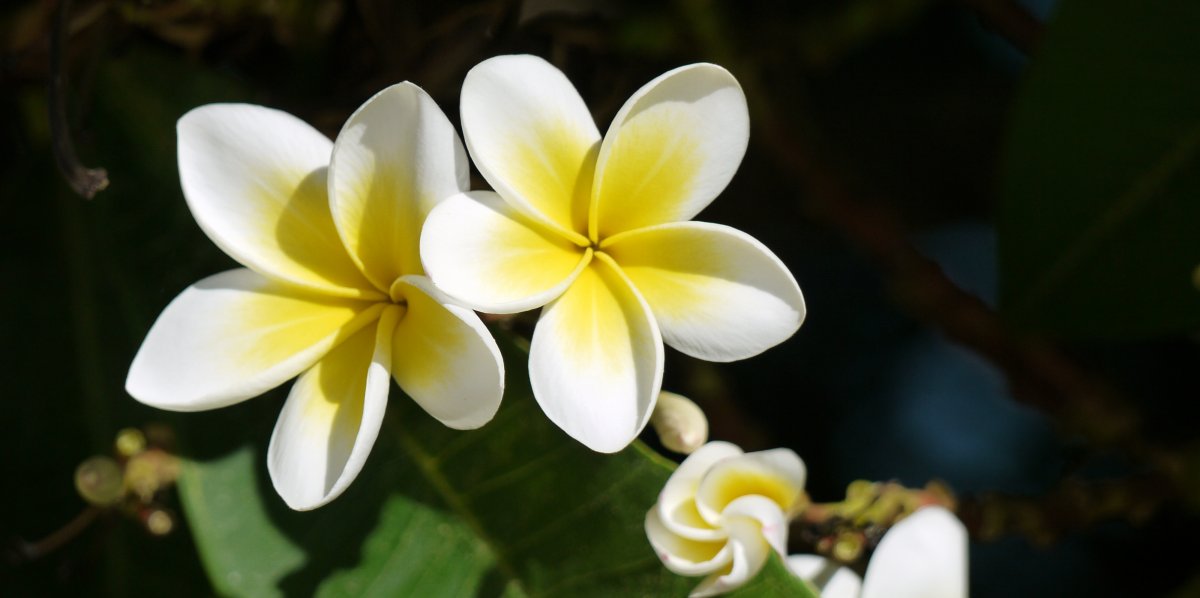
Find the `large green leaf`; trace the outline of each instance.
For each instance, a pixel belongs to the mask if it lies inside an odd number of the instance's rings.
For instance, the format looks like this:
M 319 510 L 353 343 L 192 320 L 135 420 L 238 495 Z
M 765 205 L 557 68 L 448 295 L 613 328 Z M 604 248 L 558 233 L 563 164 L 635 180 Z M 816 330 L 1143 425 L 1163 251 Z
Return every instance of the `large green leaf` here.
M 1002 309 L 1015 323 L 1056 334 L 1087 337 L 1131 337 L 1190 330 L 1200 326 L 1200 294 L 1193 285 L 1193 272 L 1200 263 L 1200 159 L 1200 2 L 1161 0 L 1064 0 L 1031 64 L 1028 79 L 1017 103 L 1005 164 L 999 230 Z
M 576 443 L 550 424 L 530 396 L 525 374 L 525 352 L 508 350 L 510 386 L 498 416 L 481 430 L 460 433 L 443 427 L 394 389 L 387 422 L 363 473 L 344 496 L 315 512 L 290 512 L 270 488 L 263 465 L 265 440 L 206 460 L 189 460 L 184 469 L 180 493 L 203 560 L 216 589 L 228 595 L 423 596 L 683 596 L 700 581 L 669 574 L 653 553 L 643 532 L 643 519 L 674 466 L 639 443 L 615 455 L 596 454 Z M 791 576 L 778 558 L 773 558 L 762 574 L 738 593 L 745 596 L 812 596 L 803 584 Z

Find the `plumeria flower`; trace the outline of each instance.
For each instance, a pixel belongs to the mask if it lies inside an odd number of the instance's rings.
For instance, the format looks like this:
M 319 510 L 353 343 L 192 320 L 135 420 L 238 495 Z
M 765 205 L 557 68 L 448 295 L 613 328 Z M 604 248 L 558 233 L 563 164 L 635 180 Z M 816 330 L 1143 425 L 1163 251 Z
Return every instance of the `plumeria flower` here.
M 692 597 L 717 595 L 741 586 L 757 574 L 773 550 L 781 556 L 786 554 L 788 522 L 804 504 L 805 465 L 793 451 L 784 448 L 746 454 L 729 442 L 714 441 L 705 445 L 685 459 L 669 479 L 653 508 L 646 514 L 645 527 L 649 541 L 665 566 L 675 573 L 686 576 L 707 576 L 692 592 Z
M 514 313 L 544 306 L 532 338 L 529 365 L 533 394 L 550 419 L 576 439 L 596 451 L 614 452 L 628 445 L 647 423 L 660 390 L 665 342 L 688 355 L 712 361 L 730 361 L 753 356 L 790 337 L 802 322 L 806 307 L 796 282 L 782 262 L 756 239 L 728 226 L 689 221 L 727 187 L 743 156 L 749 139 L 746 100 L 734 76 L 714 64 L 696 64 L 669 71 L 641 88 L 621 107 L 603 140 L 583 100 L 562 72 L 539 58 L 523 55 L 494 57 L 474 67 L 465 78 L 461 99 L 462 126 L 470 155 L 494 191 L 459 195 L 440 203 L 427 219 L 420 246 L 425 266 L 437 286 L 473 309 L 491 313 Z
M 847 568 L 818 555 L 792 555 L 787 558 L 787 563 L 794 573 L 816 587 L 824 598 L 967 598 L 967 533 L 961 522 L 944 507 L 931 506 L 920 509 L 899 522 L 883 536 L 869 562 L 863 579 Z
M 293 509 L 311 509 L 327 503 L 344 491 L 361 469 L 380 430 L 392 377 L 428 413 L 454 429 L 478 428 L 494 416 L 503 392 L 503 366 L 496 343 L 474 312 L 450 302 L 424 277 L 418 253 L 420 225 L 438 200 L 468 188 L 467 156 L 451 124 L 432 100 L 416 85 L 402 82 L 374 96 L 352 115 L 334 142 L 292 115 L 260 106 L 233 104 L 209 105 L 192 110 L 178 121 L 178 154 L 182 186 L 189 208 L 202 229 L 220 248 L 245 267 L 210 276 L 186 289 L 161 313 L 135 357 L 126 383 L 128 392 L 143 403 L 177 412 L 215 409 L 254 397 L 298 375 L 274 430 L 268 453 L 268 469 L 277 492 Z

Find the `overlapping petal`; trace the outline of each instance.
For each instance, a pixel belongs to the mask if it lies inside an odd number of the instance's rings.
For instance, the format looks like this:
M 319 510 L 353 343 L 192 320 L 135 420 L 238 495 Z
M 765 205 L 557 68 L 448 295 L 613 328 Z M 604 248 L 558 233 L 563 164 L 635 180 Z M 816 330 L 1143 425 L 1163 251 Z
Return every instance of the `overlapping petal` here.
M 617 114 L 603 140 L 597 162 L 589 234 L 592 239 L 599 240 L 621 232 L 652 225 L 689 220 L 710 203 L 729 183 L 741 162 L 748 144 L 749 130 L 748 111 L 744 95 L 735 78 L 723 68 L 710 64 L 694 64 L 672 70 L 647 83 L 630 98 Z
M 616 452 L 631 443 L 648 421 L 661 386 L 664 356 L 661 338 L 648 306 L 608 257 L 599 254 L 578 276 L 567 291 L 543 310 L 531 342 L 529 365 L 533 393 L 543 410 L 554 423 L 583 444 L 599 452 Z
M 649 509 L 645 522 L 645 528 L 649 541 L 662 562 L 672 572 L 687 576 L 698 576 L 708 574 L 729 564 L 734 554 L 728 544 L 726 534 L 720 532 L 717 538 L 710 540 L 701 540 L 684 537 L 675 533 L 666 526 L 659 509 Z
M 384 306 L 371 302 L 322 296 L 296 294 L 295 290 L 246 269 L 236 269 L 208 277 L 185 290 L 164 310 L 147 335 L 133 361 L 126 382 L 126 390 L 139 401 L 160 408 L 177 411 L 197 411 L 225 406 L 263 393 L 304 371 L 342 340 L 377 318 Z
M 859 598 L 863 581 L 854 571 L 831 560 L 817 555 L 807 554 L 789 555 L 786 560 L 786 564 L 793 573 L 816 588 L 822 598 Z
M 466 154 L 453 126 L 432 99 L 419 86 L 406 82 L 388 87 L 371 98 L 352 114 L 340 132 L 333 148 L 329 179 L 329 197 L 337 230 L 351 257 L 377 288 L 387 291 L 395 280 L 404 274 L 422 274 L 419 252 L 420 230 L 426 216 L 440 199 L 468 189 L 469 180 Z
M 721 441 L 711 441 L 701 447 L 686 458 L 673 473 L 661 492 L 656 507 L 663 525 L 674 533 L 686 538 L 697 540 L 715 540 L 723 538 L 724 534 L 715 529 L 714 522 L 706 521 L 697 510 L 695 499 L 696 493 L 705 475 L 716 463 L 725 459 L 742 455 L 743 451 L 735 445 Z
M 967 533 L 964 526 L 950 511 L 941 507 L 932 506 L 920 509 L 899 522 L 884 535 L 870 561 L 863 582 L 861 598 L 965 598 L 967 594 Z
M 390 382 L 388 369 L 392 350 L 391 336 L 400 308 L 388 307 L 376 325 L 362 329 L 330 352 L 297 380 L 290 393 L 275 427 L 268 450 L 268 469 L 275 489 L 290 507 L 297 510 L 308 510 L 324 505 L 341 494 L 358 475 L 377 438 L 384 416 Z
M 586 233 L 593 175 L 600 136 L 591 115 L 581 97 L 563 73 L 542 59 L 528 54 L 490 58 L 473 67 L 464 79 L 460 108 L 464 136 L 472 158 L 484 177 L 505 200 L 529 217 L 540 221 L 581 245 L 587 245 Z
M 428 413 L 449 427 L 459 429 L 474 429 L 490 421 L 499 408 L 504 388 L 504 367 L 498 346 L 490 333 L 474 312 L 454 304 L 437 290 L 427 278 L 420 276 L 407 276 L 396 282 L 392 294 L 405 300 L 406 312 L 397 325 L 393 337 L 394 347 L 392 373 L 400 387 Z
M 382 298 L 354 266 L 338 238 L 329 210 L 326 176 L 332 143 L 318 131 L 290 114 L 261 106 L 238 104 L 213 104 L 193 109 L 178 120 L 178 155 L 181 183 L 189 208 L 203 231 L 225 252 L 244 265 L 264 275 L 309 289 L 340 296 Z
M 710 361 L 731 361 L 753 356 L 789 338 L 801 325 L 806 313 L 804 299 L 797 283 L 785 265 L 765 246 L 745 233 L 727 226 L 698 222 L 683 222 L 638 229 L 607 240 L 600 248 L 613 257 L 649 304 L 668 344 L 686 354 Z
M 798 498 L 802 495 L 806 476 L 806 471 L 803 461 L 790 449 L 773 449 L 743 455 L 718 461 L 705 474 L 696 491 L 697 510 L 705 520 L 716 522 L 733 502 L 744 496 L 755 495 L 769 499 L 785 514 L 790 516 Z
M 421 236 L 421 250 L 426 270 L 441 290 L 468 307 L 491 313 L 514 313 L 541 306 L 561 295 L 591 261 L 591 251 L 583 249 L 536 225 L 509 206 L 493 192 L 473 192 L 447 198 L 430 213 Z
M 744 585 L 761 570 L 773 549 L 780 550 L 774 543 L 786 543 L 786 521 L 775 505 L 769 500 L 756 496 L 744 496 L 733 502 L 728 512 L 723 515 L 722 529 L 729 534 L 728 546 L 732 554 L 729 566 L 725 569 L 711 574 L 690 593 L 690 597 L 695 598 L 719 595 Z M 768 527 L 776 528 L 769 538 L 766 532 Z

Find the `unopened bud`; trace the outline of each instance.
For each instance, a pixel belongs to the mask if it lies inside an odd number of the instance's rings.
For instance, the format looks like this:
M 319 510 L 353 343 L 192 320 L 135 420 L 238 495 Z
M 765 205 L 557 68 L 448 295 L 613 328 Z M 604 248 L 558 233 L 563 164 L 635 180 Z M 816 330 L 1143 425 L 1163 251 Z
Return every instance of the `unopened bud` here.
M 146 444 L 146 437 L 138 428 L 126 428 L 119 431 L 115 442 L 117 453 L 122 457 L 129 458 L 145 450 Z
M 832 554 L 835 560 L 845 563 L 854 563 L 862 554 L 865 542 L 865 538 L 863 532 L 853 531 L 840 534 L 833 543 L 832 550 Z
M 167 511 L 160 509 L 152 509 L 145 515 L 144 524 L 147 530 L 151 533 L 157 536 L 164 536 L 170 533 L 174 527 L 174 518 Z
M 702 410 L 692 401 L 680 395 L 663 390 L 660 394 L 650 421 L 662 443 L 667 449 L 684 454 L 690 454 L 706 443 L 708 438 L 708 422 Z
M 118 463 L 110 457 L 100 456 L 95 456 L 87 459 L 78 466 L 75 473 L 75 484 L 80 496 L 90 504 L 103 507 L 112 505 L 120 501 L 125 495 L 122 470 Z

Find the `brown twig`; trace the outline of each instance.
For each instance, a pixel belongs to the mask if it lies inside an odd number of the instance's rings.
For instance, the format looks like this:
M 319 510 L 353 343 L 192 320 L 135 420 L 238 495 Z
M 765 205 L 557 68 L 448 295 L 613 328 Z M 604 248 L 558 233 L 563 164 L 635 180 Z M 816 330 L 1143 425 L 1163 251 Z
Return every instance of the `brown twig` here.
M 105 168 L 88 168 L 82 165 L 77 156 L 70 133 L 67 116 L 65 94 L 66 89 L 65 72 L 63 65 L 63 47 L 70 5 L 69 0 L 60 0 L 56 8 L 55 21 L 51 28 L 50 53 L 50 75 L 48 89 L 48 110 L 52 139 L 52 146 L 58 168 L 73 190 L 86 199 L 92 199 L 96 193 L 105 189 L 109 183 Z
M 43 538 L 34 542 L 26 542 L 20 539 L 16 540 L 12 557 L 17 563 L 34 561 L 56 550 L 72 540 L 89 527 L 104 509 L 93 505 L 89 505 L 70 521 L 62 527 Z

